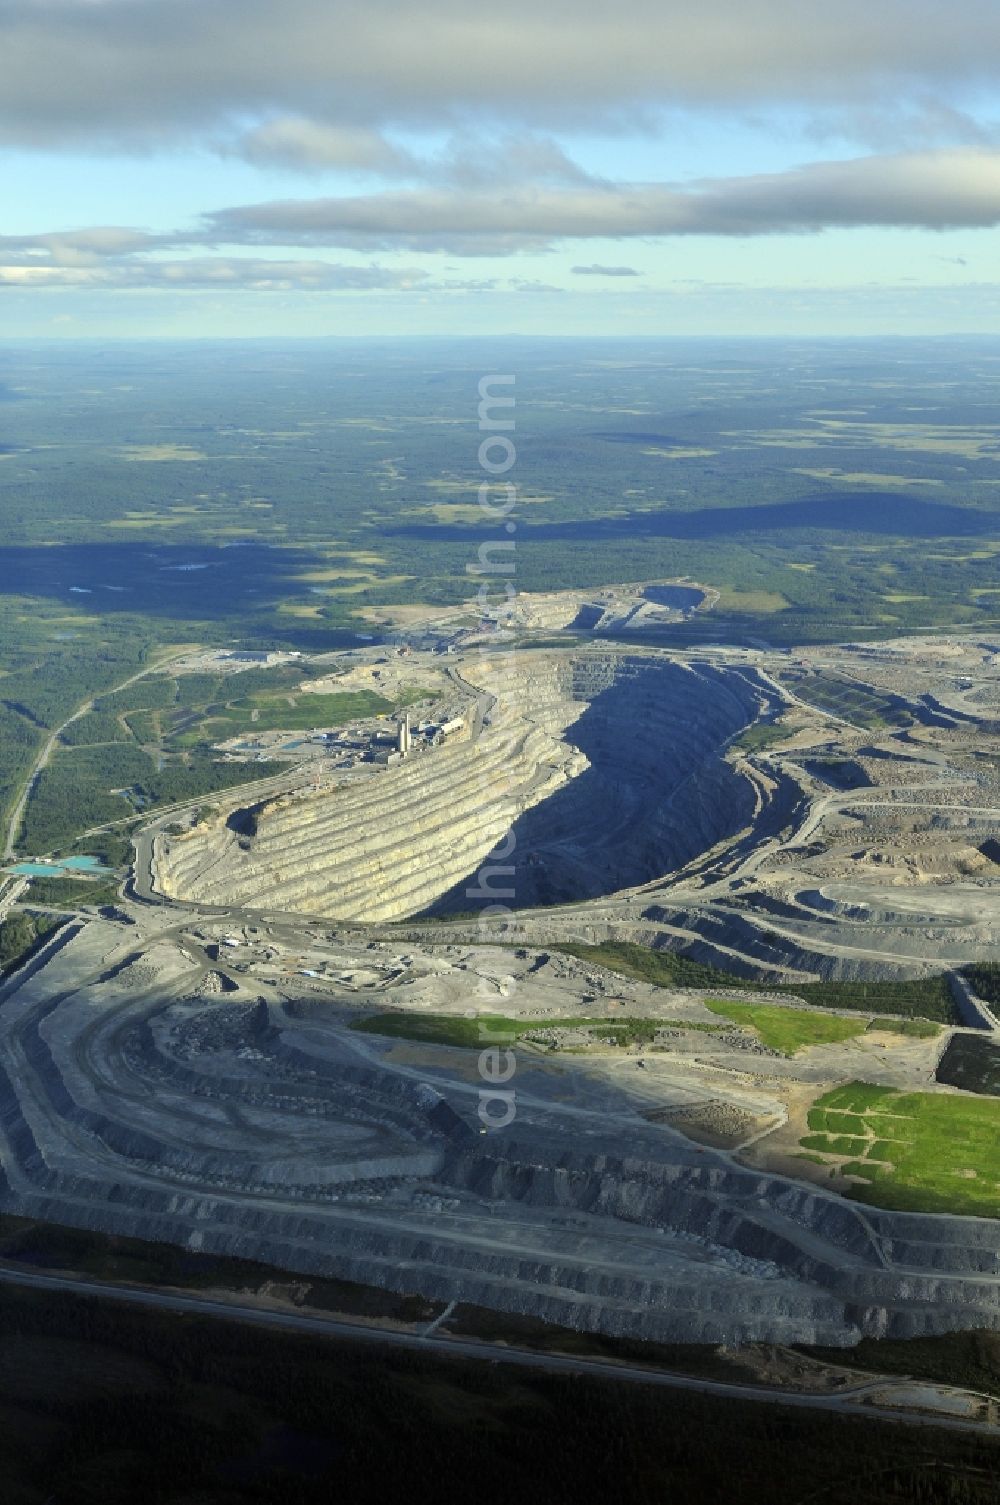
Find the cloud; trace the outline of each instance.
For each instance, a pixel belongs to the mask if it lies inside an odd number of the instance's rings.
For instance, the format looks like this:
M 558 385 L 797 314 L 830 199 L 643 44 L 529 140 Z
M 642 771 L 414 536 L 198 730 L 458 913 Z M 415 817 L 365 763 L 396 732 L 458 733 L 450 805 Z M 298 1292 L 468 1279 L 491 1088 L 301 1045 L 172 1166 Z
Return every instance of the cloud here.
M 12 264 L 34 265 L 47 264 L 66 267 L 99 265 L 109 257 L 127 255 L 155 247 L 161 239 L 142 231 L 124 227 L 95 227 L 81 230 L 49 232 L 28 236 L 0 235 L 0 257 Z
M 0 287 L 128 290 L 132 289 L 244 291 L 265 292 L 402 291 L 429 286 L 429 273 L 412 269 L 388 269 L 377 266 L 349 266 L 319 261 L 297 261 L 244 257 L 212 257 L 171 260 L 129 259 L 82 265 L 52 261 L 9 261 L 0 241 Z
M 260 124 L 243 134 L 232 146 L 222 148 L 226 153 L 238 156 L 255 165 L 270 168 L 289 168 L 304 171 L 355 170 L 393 177 L 419 176 L 419 164 L 409 152 L 393 144 L 377 131 L 365 128 L 331 125 L 298 117 L 280 117 Z
M 196 287 L 317 290 L 405 289 L 431 286 L 427 269 L 358 265 L 283 255 L 290 247 L 375 253 L 445 253 L 463 257 L 508 256 L 528 250 L 547 250 L 565 241 L 660 239 L 698 235 L 737 238 L 873 226 L 940 230 L 1000 226 L 1000 151 L 970 149 L 818 163 L 779 173 L 699 180 L 688 184 L 584 184 L 457 190 L 425 186 L 349 196 L 286 200 L 225 208 L 209 213 L 199 227 L 154 235 L 132 226 L 104 226 L 0 237 L 0 282 L 8 286 Z M 581 262 L 570 269 L 577 277 L 636 278 L 641 274 L 631 265 Z M 435 286 L 459 290 L 474 284 L 444 279 Z
M 829 110 L 844 120 L 882 109 L 881 101 L 955 109 L 1000 83 L 1000 10 L 989 0 L 840 0 L 836 7 L 811 0 L 655 0 L 619 0 L 615 6 L 580 6 L 576 0 L 509 0 L 500 8 L 441 0 L 365 0 L 175 0 L 0 0 L 0 140 L 25 145 L 97 145 L 115 151 L 239 134 L 254 123 L 285 115 L 331 127 L 383 129 L 393 124 L 432 130 L 503 119 L 508 125 L 606 127 L 671 109 L 761 109 L 803 107 L 816 117 Z
M 446 253 L 466 257 L 505 257 L 529 250 L 547 250 L 564 241 L 661 239 L 699 235 L 736 238 L 874 226 L 944 230 L 1000 226 L 1000 152 L 968 147 L 960 150 L 817 163 L 778 173 L 700 180 L 686 184 L 564 184 L 465 190 L 423 186 L 356 195 L 275 201 L 215 210 L 194 229 L 152 234 L 131 226 L 103 226 L 0 237 L 0 279 L 7 285 L 79 285 L 331 289 L 406 288 L 427 282 L 428 270 L 262 255 L 298 247 L 322 251 Z M 573 276 L 633 279 L 641 274 L 630 265 L 581 262 L 570 269 Z M 439 285 L 458 289 L 464 284 L 448 280 Z
M 255 127 L 221 150 L 259 166 L 317 173 L 335 170 L 367 173 L 386 178 L 468 189 L 475 189 L 531 181 L 540 183 L 593 184 L 599 181 L 585 172 L 552 137 L 529 132 L 507 132 L 490 140 L 474 134 L 452 137 L 440 151 L 418 153 L 404 148 L 376 130 L 331 126 L 300 118 L 281 117 Z
M 778 173 L 700 180 L 687 184 L 598 185 L 573 188 L 528 187 L 497 193 L 409 189 L 362 195 L 276 201 L 219 210 L 207 216 L 205 235 L 221 243 L 333 246 L 369 250 L 397 248 L 468 255 L 543 248 L 565 239 L 663 237 L 702 235 L 731 237 L 814 232 L 837 227 L 885 227 L 941 230 L 988 228 L 1000 224 L 1000 151 L 965 149 L 816 163 Z
M 825 142 L 835 138 L 858 141 L 877 151 L 927 149 L 943 144 L 955 145 L 994 146 L 1000 143 L 1000 122 L 977 119 L 969 110 L 958 108 L 941 99 L 922 97 L 915 100 L 886 98 L 839 108 L 830 108 L 805 125 L 804 135 L 814 140 Z
M 624 277 L 636 277 L 641 274 L 634 268 L 627 266 L 608 266 L 597 264 L 572 266 L 571 274 L 581 276 Z
M 494 139 L 466 135 L 452 140 L 444 152 L 421 163 L 421 176 L 428 182 L 469 189 L 496 187 L 527 182 L 542 184 L 563 184 L 597 186 L 603 181 L 589 174 L 568 156 L 562 147 L 550 137 L 528 132 L 516 133 L 507 132 Z

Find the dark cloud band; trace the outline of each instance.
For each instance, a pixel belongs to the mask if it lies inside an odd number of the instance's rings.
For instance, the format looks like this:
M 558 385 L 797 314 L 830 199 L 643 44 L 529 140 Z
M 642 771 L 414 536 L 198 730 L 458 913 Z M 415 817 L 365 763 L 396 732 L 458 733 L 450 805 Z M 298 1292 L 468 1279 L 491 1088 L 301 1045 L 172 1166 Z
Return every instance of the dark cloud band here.
M 969 94 L 1000 84 L 1000 11 L 992 0 L 840 0 L 837 5 L 808 0 L 619 0 L 615 7 L 581 6 L 577 0 L 505 0 L 503 7 L 463 4 L 458 0 L 365 0 L 138 0 L 0 0 L 0 140 L 37 145 L 97 143 L 115 150 L 167 141 L 192 141 L 285 114 L 344 131 L 402 124 L 424 129 L 492 119 L 521 125 L 620 123 L 663 108 L 738 109 L 792 105 L 847 114 L 880 108 L 885 99 L 954 109 Z M 337 155 L 336 141 L 267 142 L 257 149 Z

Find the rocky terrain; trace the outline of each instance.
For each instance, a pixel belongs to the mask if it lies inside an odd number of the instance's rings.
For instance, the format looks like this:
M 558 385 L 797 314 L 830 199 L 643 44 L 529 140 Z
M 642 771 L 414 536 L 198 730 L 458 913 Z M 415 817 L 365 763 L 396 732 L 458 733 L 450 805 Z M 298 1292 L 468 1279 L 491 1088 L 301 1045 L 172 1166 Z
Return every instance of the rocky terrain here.
M 412 654 L 405 673 L 448 688 L 451 728 L 358 777 L 342 776 L 319 745 L 243 808 L 230 796 L 157 818 L 137 837 L 134 873 L 115 912 L 81 915 L 0 986 L 0 1206 L 9 1211 L 184 1244 L 615 1333 L 697 1342 L 853 1342 L 860 1333 L 910 1334 L 1000 1325 L 1000 1260 L 991 1219 L 876 1210 L 845 1199 L 850 1181 L 797 1149 L 810 1103 L 852 1080 L 915 1092 L 959 1093 L 935 1074 L 949 1040 L 996 1037 L 1000 1024 L 955 969 L 993 956 L 1000 937 L 1000 795 L 993 755 L 1000 657 L 991 644 L 921 642 L 787 653 L 719 648 L 686 653 L 579 640 L 581 602 L 552 595 L 521 612 L 528 641 L 513 653 L 483 630 L 445 666 L 432 648 Z M 767 984 L 913 979 L 950 972 L 956 1011 L 945 1029 L 909 1036 L 862 1023 L 841 1038 L 789 1053 L 715 1010 L 705 988 L 656 988 L 551 948 L 630 940 Z M 497 1019 L 517 1037 L 516 1113 L 502 1126 L 483 1112 L 484 1070 L 475 1040 L 492 1041 Z M 633 601 L 598 598 L 617 623 L 652 599 L 641 590 Z M 575 629 L 565 649 L 530 645 L 530 631 Z M 404 1024 L 445 1019 L 456 1039 Z
M 671 947 L 745 976 L 855 978 L 915 975 L 991 956 L 1000 938 L 1000 784 L 995 767 L 990 686 L 1000 687 L 1000 658 L 991 644 L 920 639 L 849 649 L 808 650 L 799 656 L 732 649 L 683 654 L 609 647 L 598 640 L 560 652 L 477 643 L 449 672 L 468 702 L 466 730 L 363 782 L 315 773 L 247 812 L 224 806 L 185 835 L 154 831 L 150 861 L 156 891 L 187 902 L 267 907 L 372 923 L 458 916 L 483 907 L 476 870 L 486 862 L 495 898 L 518 912 L 509 933 L 540 944 L 563 938 L 626 938 Z M 572 620 L 580 602 L 555 593 L 522 606 L 526 621 Z M 431 653 L 407 673 L 441 674 Z
M 762 797 L 759 787 L 724 755 L 727 741 L 753 721 L 772 694 L 750 672 L 627 654 L 574 657 L 533 652 L 485 658 L 462 669 L 480 711 L 479 726 L 417 753 L 374 780 L 283 795 L 254 809 L 252 823 L 230 810 L 182 837 L 160 836 L 155 853 L 158 887 L 165 895 L 194 902 L 246 904 L 373 922 L 398 919 L 430 910 L 469 909 L 466 890 L 479 866 L 502 841 L 514 870 L 505 885 L 524 903 L 587 898 L 656 878 L 752 823 Z
M 887 1068 L 874 1048 L 797 1065 L 766 1053 L 746 1056 L 745 1038 L 723 1024 L 712 1038 L 668 1024 L 710 1017 L 698 999 L 596 975 L 573 959 L 449 946 L 394 954 L 388 944 L 274 923 L 246 927 L 224 963 L 212 958 L 229 923 L 137 911 L 133 926 L 95 919 L 75 930 L 0 992 L 0 1090 L 3 1104 L 1 1205 L 8 1211 L 263 1259 L 307 1274 L 319 1272 L 541 1316 L 577 1327 L 660 1339 L 850 1343 L 862 1332 L 905 1334 L 1000 1324 L 1000 1259 L 991 1222 L 863 1211 L 828 1191 L 743 1166 L 673 1127 L 691 1115 L 736 1140 L 782 1118 L 780 1084 Z M 608 1049 L 585 1061 L 527 1044 L 518 1046 L 517 1118 L 508 1128 L 485 1131 L 475 1052 L 361 1033 L 351 1027 L 373 1008 L 450 1008 L 458 1019 L 502 999 L 544 1027 L 591 996 L 595 1010 L 613 1007 L 609 984 L 625 1014 L 656 1009 L 664 1016 L 660 1055 L 640 1074 L 630 1053 Z M 931 1045 L 914 1041 L 891 1070 L 897 1080 L 923 1079 Z M 328 956 L 327 975 L 291 964 Z

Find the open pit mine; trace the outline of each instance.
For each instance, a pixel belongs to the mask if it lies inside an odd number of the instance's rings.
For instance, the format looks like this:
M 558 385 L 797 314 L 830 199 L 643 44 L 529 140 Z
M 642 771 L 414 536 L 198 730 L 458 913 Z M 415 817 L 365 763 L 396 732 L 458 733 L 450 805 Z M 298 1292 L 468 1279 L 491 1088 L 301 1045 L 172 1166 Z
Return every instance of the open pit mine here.
M 235 816 L 224 813 L 189 833 L 156 838 L 154 858 L 160 892 L 188 902 L 263 906 L 371 923 L 469 907 L 464 889 L 497 845 L 512 846 L 510 887 L 522 904 L 587 899 L 654 880 L 764 817 L 770 804 L 785 811 L 795 787 L 737 766 L 723 756 L 728 742 L 776 699 L 751 670 L 630 655 L 566 655 L 532 652 L 487 659 L 463 671 L 475 675 L 463 724 L 441 744 L 414 751 L 382 778 L 279 795 Z
M 1000 649 L 968 638 L 780 652 L 719 647 L 677 652 L 588 636 L 579 626 L 586 599 L 569 593 L 520 625 L 516 649 L 496 635 L 422 622 L 409 642 L 342 656 L 340 682 L 406 691 L 407 710 L 383 725 L 317 729 L 270 784 L 153 819 L 136 839 L 134 868 L 113 913 L 81 911 L 0 985 L 0 1206 L 8 1212 L 264 1260 L 279 1267 L 522 1313 L 579 1328 L 665 1341 L 853 1344 L 862 1334 L 908 1335 L 1000 1325 L 999 1182 L 991 1150 L 957 1164 L 958 1203 L 912 1172 L 915 1103 L 989 1112 L 989 1086 L 959 1087 L 941 1065 L 950 1051 L 993 1051 L 998 1023 L 962 969 L 995 956 L 1000 927 L 1000 795 L 993 756 L 1000 719 Z M 614 965 L 616 947 L 681 956 L 689 970 L 664 983 Z M 927 984 L 939 1013 L 901 1028 L 884 989 Z M 830 1094 L 859 1087 L 848 1125 L 815 1125 Z M 813 1003 L 809 990 L 837 983 L 855 989 L 847 1003 Z M 511 1074 L 485 1076 L 481 1052 L 496 1044 Z

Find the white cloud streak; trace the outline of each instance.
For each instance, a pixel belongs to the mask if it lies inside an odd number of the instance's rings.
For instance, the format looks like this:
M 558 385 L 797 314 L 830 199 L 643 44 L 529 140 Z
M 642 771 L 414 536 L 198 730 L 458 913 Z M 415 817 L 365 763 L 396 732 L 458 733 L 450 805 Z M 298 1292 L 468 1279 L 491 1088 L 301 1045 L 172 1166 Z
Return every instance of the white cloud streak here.
M 271 202 L 220 210 L 208 216 L 208 234 L 223 242 L 351 247 L 366 250 L 397 248 L 471 255 L 547 247 L 562 240 L 660 238 L 699 235 L 733 237 L 815 232 L 830 228 L 883 227 L 941 230 L 990 228 L 1000 224 L 1000 150 L 968 149 L 822 162 L 778 173 L 702 180 L 685 185 L 659 184 L 561 188 L 527 187 L 500 193 L 460 193 L 431 189 L 404 190 L 362 195 Z
M 80 263 L 24 258 L 12 260 L 0 241 L 0 288 L 64 288 L 123 291 L 136 289 L 277 292 L 339 292 L 406 291 L 430 286 L 429 274 L 421 270 L 339 265 L 323 261 L 292 261 L 273 258 L 213 257 L 170 260 L 135 259 Z
M 985 229 L 1000 225 L 1000 151 L 971 149 L 819 163 L 780 173 L 698 181 L 690 184 L 536 186 L 491 192 L 424 187 L 334 198 L 301 199 L 219 209 L 194 230 L 152 235 L 134 227 L 108 226 L 0 237 L 0 284 L 26 286 L 160 287 L 314 291 L 424 289 L 431 275 L 426 268 L 347 264 L 259 254 L 295 247 L 368 253 L 443 253 L 464 256 L 501 256 L 596 240 L 646 241 L 695 236 L 738 238 L 878 226 L 939 231 Z M 628 279 L 641 275 L 630 265 L 582 262 L 570 268 L 573 276 Z M 473 284 L 451 281 L 439 284 L 456 290 Z

